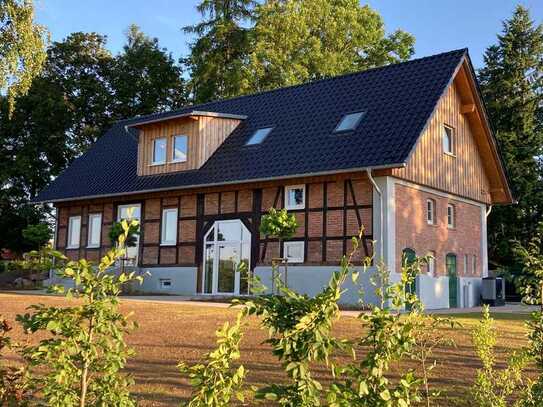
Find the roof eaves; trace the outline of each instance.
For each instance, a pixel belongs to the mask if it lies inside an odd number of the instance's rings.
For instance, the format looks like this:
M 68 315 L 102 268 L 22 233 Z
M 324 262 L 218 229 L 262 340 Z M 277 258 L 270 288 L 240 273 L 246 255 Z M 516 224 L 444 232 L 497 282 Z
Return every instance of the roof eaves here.
M 200 116 L 221 118 L 230 119 L 243 120 L 248 119 L 246 115 L 231 114 L 225 113 L 204 111 L 192 110 L 192 111 L 161 117 L 149 118 L 151 119 L 140 121 L 136 121 L 133 123 L 125 125 L 125 128 L 138 127 L 145 125 L 169 120 L 182 118 L 194 116 Z

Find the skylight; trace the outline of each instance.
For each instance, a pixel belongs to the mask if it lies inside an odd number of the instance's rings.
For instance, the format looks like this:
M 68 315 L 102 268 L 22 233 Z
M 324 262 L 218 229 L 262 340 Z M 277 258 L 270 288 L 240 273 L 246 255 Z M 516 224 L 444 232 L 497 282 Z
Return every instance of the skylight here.
M 340 132 L 354 130 L 358 125 L 365 113 L 366 112 L 358 112 L 354 113 L 346 114 L 341 120 L 333 132 Z
M 249 140 L 247 141 L 246 145 L 254 145 L 262 143 L 264 140 L 266 138 L 273 128 L 269 127 L 271 128 L 265 128 L 257 129 L 253 134 Z

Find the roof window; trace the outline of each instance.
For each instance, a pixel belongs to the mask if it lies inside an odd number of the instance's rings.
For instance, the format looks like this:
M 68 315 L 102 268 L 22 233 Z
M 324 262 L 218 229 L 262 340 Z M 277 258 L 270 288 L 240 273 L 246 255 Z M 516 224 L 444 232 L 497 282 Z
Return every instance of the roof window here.
M 366 112 L 356 112 L 354 113 L 346 114 L 341 120 L 333 132 L 337 132 L 352 131 L 357 127 L 365 113 Z
M 268 127 L 270 128 L 261 128 L 256 130 L 247 142 L 246 145 L 252 145 L 261 144 L 268 135 L 272 130 L 274 128 Z

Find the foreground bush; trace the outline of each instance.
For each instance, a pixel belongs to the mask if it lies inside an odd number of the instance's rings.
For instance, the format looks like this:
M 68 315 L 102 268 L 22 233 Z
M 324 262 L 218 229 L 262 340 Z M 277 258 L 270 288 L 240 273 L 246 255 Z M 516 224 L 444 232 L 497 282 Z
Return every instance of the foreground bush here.
M 124 343 L 124 335 L 133 326 L 118 310 L 118 296 L 124 283 L 142 279 L 133 274 L 122 273 L 115 275 L 110 271 L 116 260 L 124 255 L 124 243 L 131 225 L 124 221 L 122 225 L 124 233 L 119 236 L 118 246 L 107 253 L 97 267 L 84 260 L 69 263 L 58 275 L 62 278 L 72 280 L 75 288 L 65 291 L 63 287 L 55 287 L 54 291 L 64 293 L 79 300 L 79 305 L 63 308 L 34 305 L 30 307 L 31 312 L 17 318 L 28 333 L 45 332 L 49 334 L 47 339 L 41 340 L 37 346 L 26 347 L 23 354 L 31 369 L 38 367 L 45 369 L 45 374 L 31 375 L 29 381 L 33 387 L 39 390 L 48 406 L 131 406 L 136 404 L 129 396 L 128 386 L 132 383 L 130 379 L 121 374 L 121 369 L 125 366 L 127 358 L 134 353 Z M 67 260 L 60 252 L 54 255 L 61 261 Z

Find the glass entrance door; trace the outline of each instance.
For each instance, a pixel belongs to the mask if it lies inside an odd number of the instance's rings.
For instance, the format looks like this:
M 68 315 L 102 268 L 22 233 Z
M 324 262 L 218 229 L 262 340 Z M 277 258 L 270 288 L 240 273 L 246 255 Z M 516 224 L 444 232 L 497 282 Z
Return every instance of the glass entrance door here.
M 126 205 L 118 205 L 117 221 L 127 220 L 128 221 L 133 220 L 140 221 L 141 217 L 141 204 L 130 204 Z M 139 242 L 139 233 L 135 237 L 135 245 L 130 246 L 126 248 L 126 261 L 125 265 L 130 266 L 135 266 L 138 264 Z
M 217 221 L 204 237 L 203 292 L 207 294 L 239 295 L 248 293 L 248 283 L 247 274 L 249 269 L 250 249 L 250 242 L 251 236 L 248 230 L 240 220 L 229 220 L 227 221 Z

